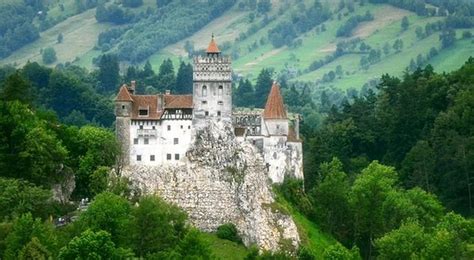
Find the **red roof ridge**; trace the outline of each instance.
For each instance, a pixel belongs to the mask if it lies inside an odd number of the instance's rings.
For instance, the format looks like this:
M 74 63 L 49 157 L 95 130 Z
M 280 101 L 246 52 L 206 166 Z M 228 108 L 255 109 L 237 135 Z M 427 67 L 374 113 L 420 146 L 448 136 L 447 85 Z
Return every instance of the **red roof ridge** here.
M 220 53 L 220 51 L 214 39 L 214 35 L 212 35 L 212 37 L 211 42 L 210 42 L 206 52 L 209 53 Z
M 264 119 L 287 119 L 287 114 L 284 105 L 283 99 L 280 92 L 280 88 L 277 82 L 275 81 L 272 86 L 267 100 L 263 114 Z
M 133 103 L 133 100 L 129 92 L 126 84 L 125 84 L 120 87 L 119 92 L 115 100 L 118 101 L 132 101 Z

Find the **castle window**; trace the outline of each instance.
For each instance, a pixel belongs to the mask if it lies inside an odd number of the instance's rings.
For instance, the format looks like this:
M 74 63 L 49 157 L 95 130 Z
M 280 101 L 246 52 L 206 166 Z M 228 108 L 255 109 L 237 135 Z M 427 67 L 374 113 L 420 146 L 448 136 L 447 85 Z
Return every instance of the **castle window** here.
M 276 125 L 276 129 L 280 129 L 280 125 Z
M 221 116 L 221 111 L 217 111 L 217 116 Z
M 174 138 L 173 142 L 175 146 L 176 145 L 179 144 L 179 138 Z
M 205 97 L 207 96 L 207 86 L 204 85 L 202 88 L 202 96 Z
M 172 159 L 172 155 L 171 154 L 167 154 L 167 160 L 171 160 Z
M 218 96 L 222 96 L 223 94 L 223 86 L 222 85 L 218 87 Z
M 137 145 L 139 141 L 138 142 L 138 138 L 134 138 L 133 141 L 135 145 Z
M 145 145 L 149 144 L 149 139 L 148 138 L 144 138 L 144 143 Z
M 277 153 L 275 151 L 273 154 L 273 159 L 277 159 Z
M 152 126 L 152 129 L 155 130 L 157 128 L 154 126 Z
M 125 110 L 125 105 L 122 105 L 122 109 Z
M 203 106 L 205 104 L 207 104 L 207 101 L 202 101 Z
M 218 101 L 218 105 L 223 105 L 224 104 L 223 101 Z
M 209 116 L 209 112 L 207 111 L 205 111 L 205 116 Z
M 188 126 L 188 129 L 191 129 L 191 126 Z
M 179 154 L 175 154 L 175 160 L 179 160 L 180 159 L 180 155 Z
M 139 109 L 139 116 L 148 116 L 148 109 Z
M 141 161 L 142 157 L 141 159 L 141 155 L 137 155 L 136 159 L 137 161 Z
M 140 124 L 139 129 L 143 129 L 143 125 L 141 125 Z
M 150 155 L 150 161 L 155 161 L 155 155 Z
M 170 131 L 171 129 L 171 125 L 167 125 L 167 130 Z

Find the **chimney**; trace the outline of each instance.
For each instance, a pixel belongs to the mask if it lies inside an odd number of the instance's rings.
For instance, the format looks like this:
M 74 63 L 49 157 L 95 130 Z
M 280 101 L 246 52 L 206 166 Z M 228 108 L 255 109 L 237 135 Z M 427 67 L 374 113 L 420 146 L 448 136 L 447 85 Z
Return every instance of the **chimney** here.
M 157 108 L 158 112 L 159 112 L 163 111 L 164 101 L 164 95 L 160 94 L 158 94 L 157 103 Z
M 171 91 L 169 90 L 165 90 L 165 95 L 170 95 L 171 93 Z
M 131 85 L 129 90 L 132 95 L 135 93 L 136 89 L 136 81 L 131 81 Z

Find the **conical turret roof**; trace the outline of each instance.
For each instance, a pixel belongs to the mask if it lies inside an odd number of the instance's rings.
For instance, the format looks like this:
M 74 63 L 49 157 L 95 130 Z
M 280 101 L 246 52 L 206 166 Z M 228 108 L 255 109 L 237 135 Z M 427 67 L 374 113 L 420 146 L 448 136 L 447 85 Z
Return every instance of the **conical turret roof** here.
M 124 83 L 120 89 L 118 94 L 115 100 L 116 101 L 133 101 L 133 100 L 128 90 L 126 85 Z
M 266 103 L 265 108 L 263 115 L 264 119 L 287 119 L 287 114 L 284 105 L 283 99 L 281 95 L 279 85 L 275 82 L 274 82 L 271 88 L 271 90 Z
M 210 42 L 206 52 L 209 53 L 220 53 L 220 51 L 217 45 L 217 44 L 214 39 L 214 35 L 212 35 L 212 37 L 211 42 Z

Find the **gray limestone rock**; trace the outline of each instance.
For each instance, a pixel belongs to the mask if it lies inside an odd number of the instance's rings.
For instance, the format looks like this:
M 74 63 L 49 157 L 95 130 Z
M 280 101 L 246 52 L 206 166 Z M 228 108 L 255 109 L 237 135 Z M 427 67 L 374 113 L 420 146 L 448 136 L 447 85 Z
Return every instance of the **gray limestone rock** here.
M 187 212 L 192 224 L 205 231 L 215 231 L 217 227 L 225 223 L 234 223 L 237 227 L 245 245 L 257 244 L 262 250 L 296 249 L 300 241 L 296 226 L 291 217 L 281 210 L 275 202 L 271 189 L 271 183 L 268 176 L 268 171 L 261 155 L 253 145 L 247 142 L 239 142 L 235 140 L 231 123 L 209 121 L 205 128 L 194 134 L 194 142 L 182 164 L 155 167 L 145 166 L 128 166 L 123 170 L 122 174 L 130 179 L 135 187 L 145 194 L 157 194 L 166 200 L 179 206 Z

